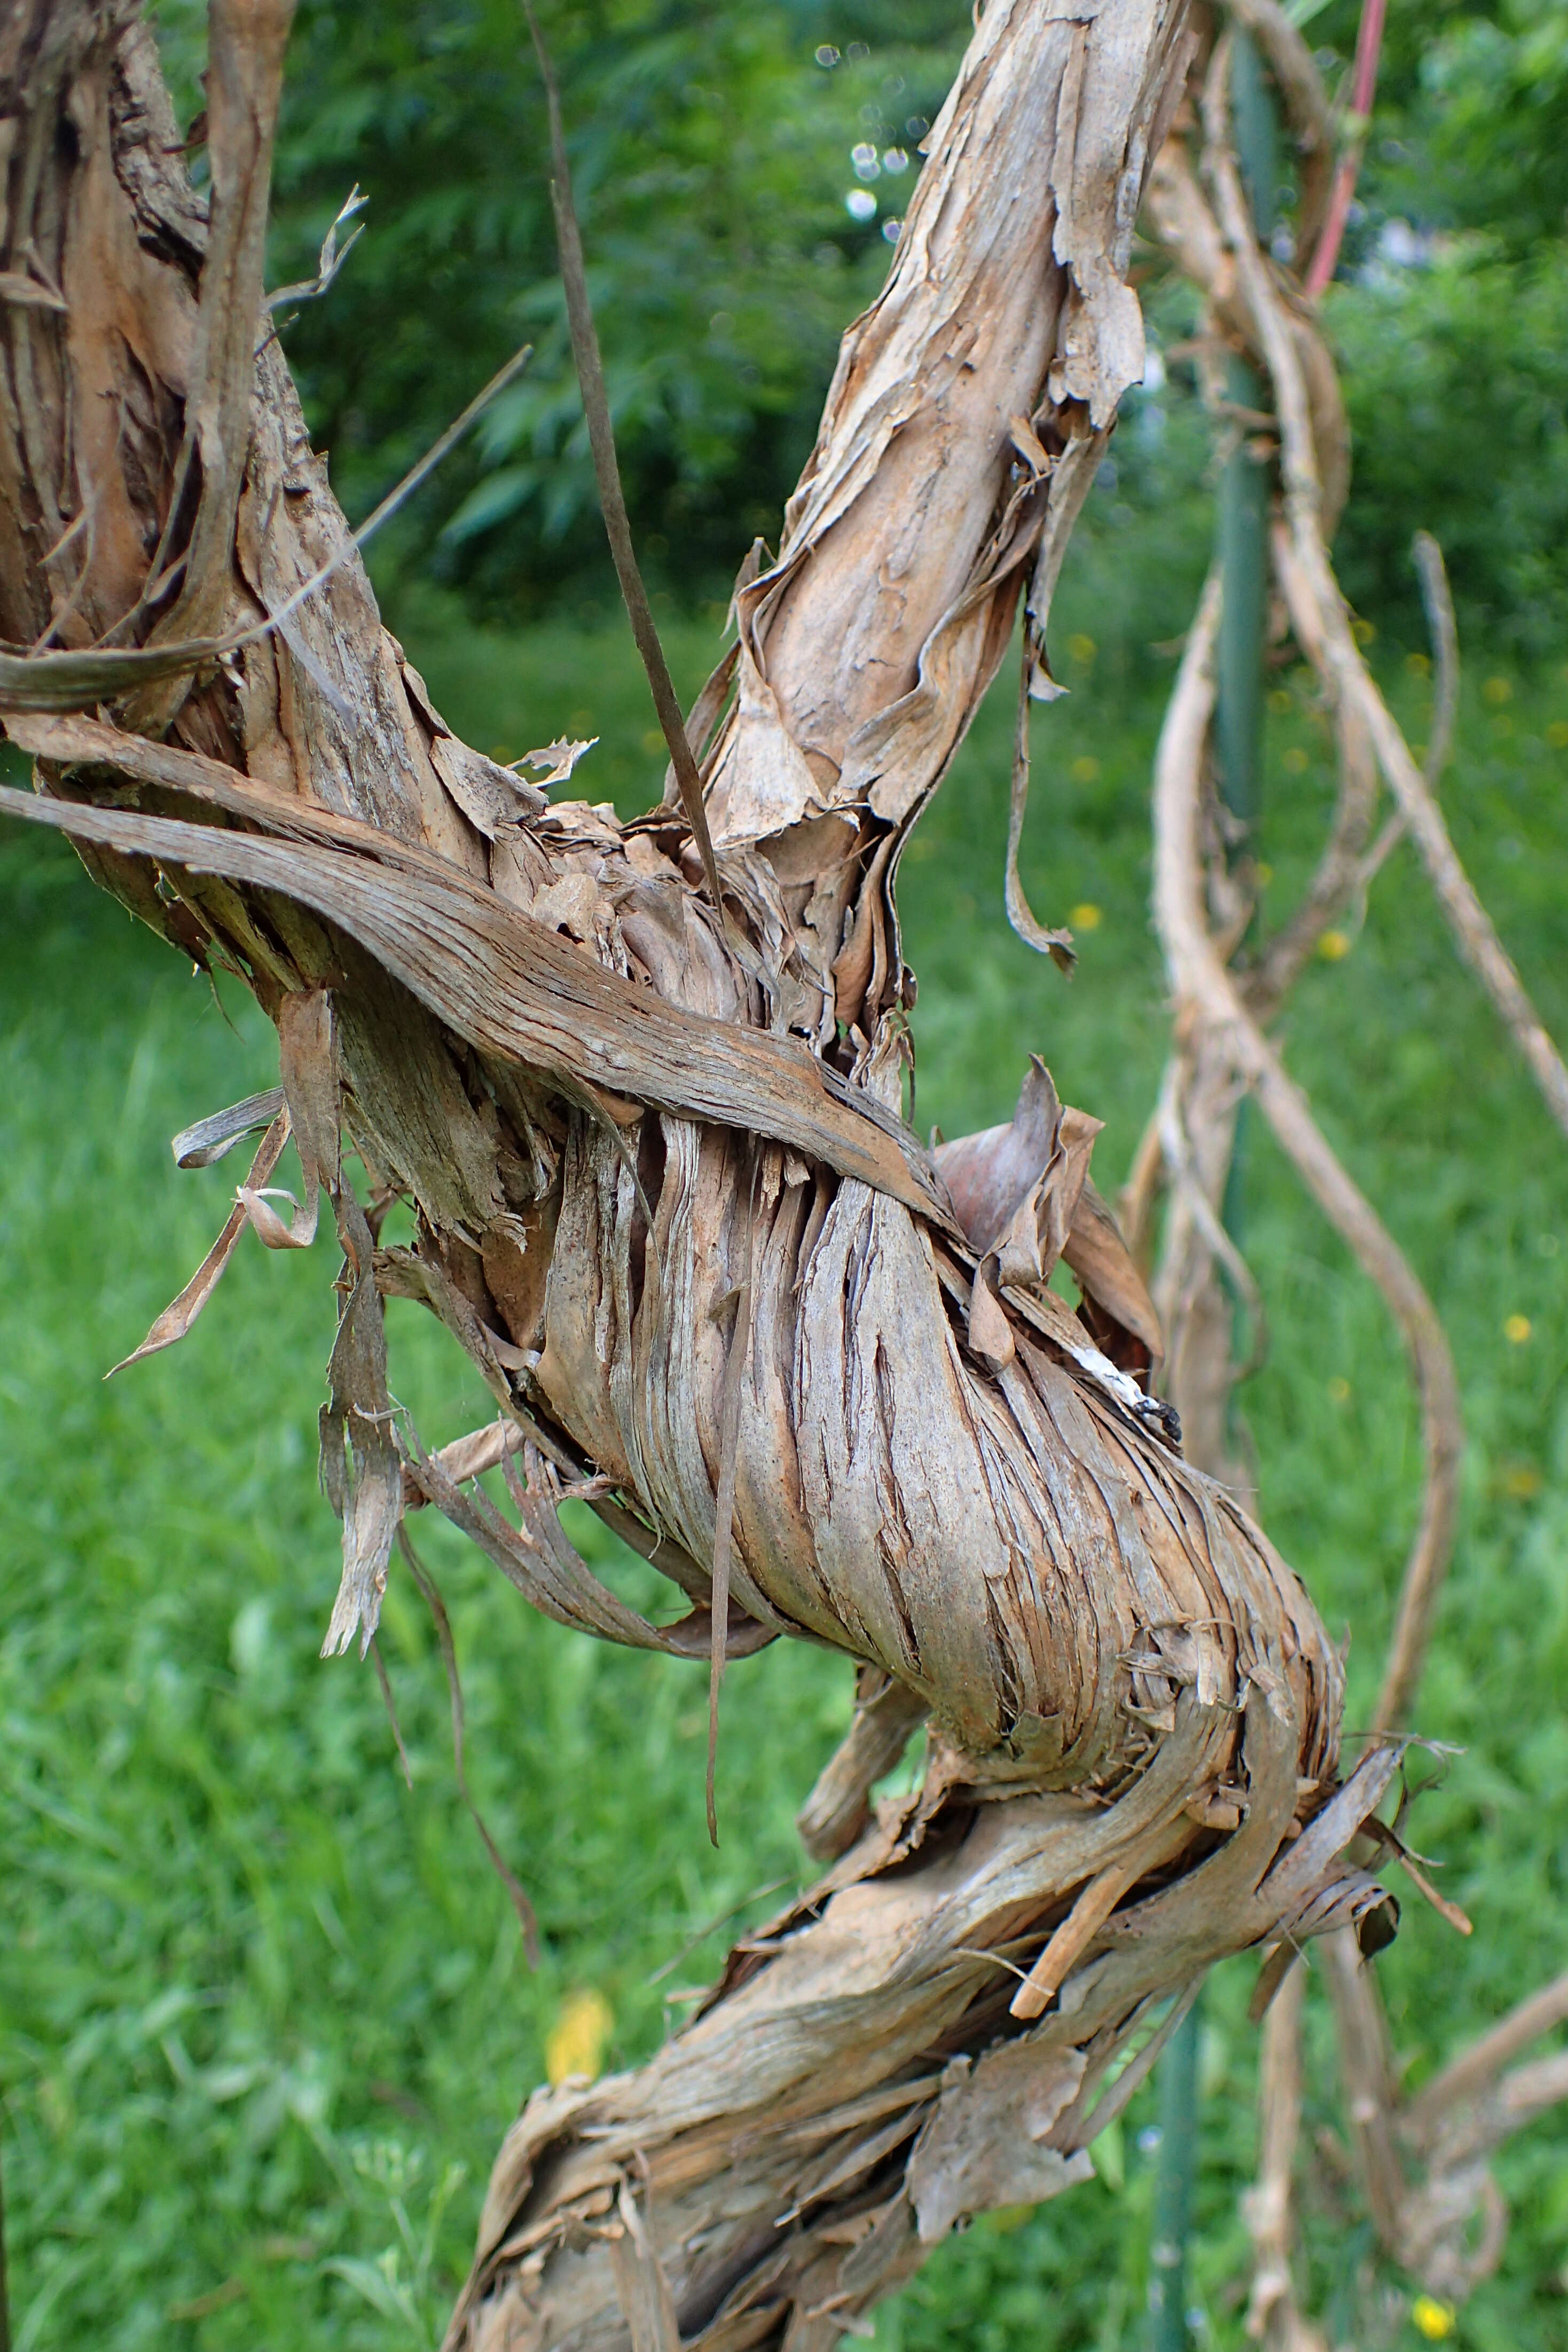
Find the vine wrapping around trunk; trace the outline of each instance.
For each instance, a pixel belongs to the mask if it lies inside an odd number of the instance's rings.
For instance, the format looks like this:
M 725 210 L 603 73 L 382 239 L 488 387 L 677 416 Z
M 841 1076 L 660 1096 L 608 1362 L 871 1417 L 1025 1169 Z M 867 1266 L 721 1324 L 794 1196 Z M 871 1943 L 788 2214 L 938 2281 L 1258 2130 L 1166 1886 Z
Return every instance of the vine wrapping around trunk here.
M 156 636 L 199 576 L 202 632 L 234 651 L 100 717 L 20 718 L 44 798 L 6 802 L 72 831 L 96 876 L 196 961 L 237 971 L 279 1026 L 283 1099 L 312 1193 L 331 1202 L 349 1263 L 322 1454 L 346 1541 L 332 1646 L 373 1634 L 397 1518 L 413 1492 L 460 1523 L 536 1604 L 589 1632 L 700 1658 L 787 1633 L 854 1655 L 884 1722 L 931 1723 L 923 1787 L 878 1813 L 809 1897 L 738 1948 L 699 2017 L 639 2074 L 535 2095 L 498 2160 L 454 2345 L 828 2345 L 964 2213 L 1065 2189 L 1152 2054 L 1106 2078 L 1222 1954 L 1388 1914 L 1381 1885 L 1342 1857 L 1395 1769 L 1384 1746 L 1340 1780 L 1340 1664 L 1302 1588 L 1231 1496 L 1180 1459 L 1169 1410 L 1147 1391 L 1159 1337 L 1140 1277 L 1088 1178 L 1096 1126 L 1032 1068 L 1013 1120 L 932 1161 L 899 1117 L 910 1003 L 893 896 L 900 854 L 997 668 L 1026 593 L 1040 693 L 1051 587 L 1118 397 L 1142 372 L 1142 326 L 1125 275 L 1139 199 L 1191 55 L 1181 6 L 1139 0 L 1074 8 L 995 0 L 938 121 L 886 289 L 850 331 L 775 562 L 741 576 L 737 638 L 691 719 L 731 947 L 687 822 L 665 806 L 626 827 L 581 801 L 551 805 L 453 736 L 378 615 L 274 341 L 256 353 L 245 461 L 196 420 L 233 416 L 231 354 L 260 293 L 255 269 L 216 268 L 226 198 L 253 227 L 263 197 L 270 50 L 241 0 L 214 0 L 237 91 L 211 224 L 185 180 L 149 35 L 122 0 L 33 0 L 2 63 L 8 78 L 7 268 L 41 269 L 66 308 L 12 307 L 0 447 L 0 625 L 16 645 Z M 476 1360 L 521 1448 L 427 1455 L 389 1405 L 380 1299 L 420 1297 Z M 565 1543 L 555 1506 L 574 1491 L 635 1538 L 693 1604 L 673 1628 L 626 1610 Z M 834 1843 L 864 1815 L 863 1774 L 888 1739 L 866 1736 L 825 1811 Z M 253 1185 L 242 1203 L 264 1241 L 298 1242 L 312 1207 L 287 1224 Z M 417 1213 L 413 1246 L 383 1246 L 379 1218 L 395 1195 Z M 374 1175 L 368 1213 L 341 1168 L 341 1132 Z M 1079 1316 L 1048 1285 L 1065 1257 L 1086 1294 Z M 511 1513 L 471 1482 L 501 1455 Z

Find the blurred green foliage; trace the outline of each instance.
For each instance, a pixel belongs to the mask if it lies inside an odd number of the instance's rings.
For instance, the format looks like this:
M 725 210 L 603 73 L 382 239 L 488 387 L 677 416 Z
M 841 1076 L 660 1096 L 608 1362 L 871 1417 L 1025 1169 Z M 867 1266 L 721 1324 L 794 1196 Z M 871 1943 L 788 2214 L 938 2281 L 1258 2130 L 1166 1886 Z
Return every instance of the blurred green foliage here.
M 966 37 L 963 13 L 928 0 L 896 11 L 800 0 L 719 8 L 707 0 L 605 0 L 540 9 L 563 91 L 576 197 L 627 493 L 653 576 L 691 594 L 724 591 L 751 537 L 776 533 L 780 504 L 808 452 L 841 328 L 881 282 L 889 251 L 881 225 L 897 217 L 920 167 L 915 146 L 939 105 Z M 528 374 L 491 409 L 477 446 L 427 500 L 405 545 L 481 602 L 531 610 L 557 602 L 563 575 L 591 598 L 605 570 L 592 475 L 555 266 L 542 89 L 517 0 L 420 0 L 391 11 L 304 0 L 292 40 L 277 177 L 275 268 L 289 281 L 309 274 L 316 244 L 354 181 L 370 194 L 366 236 L 329 299 L 285 332 L 320 440 L 332 450 L 339 489 L 354 509 L 424 448 L 506 354 L 526 341 L 535 347 Z M 193 104 L 205 12 L 189 0 L 159 9 L 186 102 Z M 857 178 L 849 151 L 871 142 L 876 183 Z M 861 16 L 889 26 L 872 57 L 858 32 Z M 849 190 L 870 204 L 864 221 L 845 208 Z
M 165 1139 L 190 1118 L 273 1077 L 276 1045 L 245 1000 L 210 992 L 83 879 L 68 849 L 9 833 L 0 842 L 0 1456 L 5 1464 L 0 1588 L 0 2109 L 19 2347 L 375 2352 L 434 2342 L 468 2253 L 488 2168 L 567 1994 L 592 1987 L 614 2012 L 607 2063 L 645 2056 L 737 1927 L 763 1918 L 801 1868 L 791 1814 L 848 1715 L 847 1664 L 788 1643 L 737 1666 L 725 1685 L 717 1854 L 703 1827 L 701 1672 L 595 1644 L 541 1621 L 444 1527 L 415 1525 L 451 1608 L 468 1696 L 470 1775 L 494 1832 L 539 1906 L 546 1954 L 536 1975 L 455 1790 L 440 1658 L 416 1592 L 395 1566 L 383 1644 L 416 1780 L 405 1790 L 371 1669 L 315 1655 L 336 1578 L 336 1528 L 314 1486 L 314 1420 L 333 1319 L 331 1249 L 268 1257 L 248 1242 L 188 1342 L 105 1386 L 100 1379 L 185 1277 L 221 1220 L 231 1169 L 180 1175 Z M 1413 859 L 1401 850 L 1345 960 L 1313 965 L 1294 1006 L 1287 1051 L 1335 1140 L 1440 1299 L 1460 1362 L 1469 1431 L 1460 1549 L 1420 1707 L 1420 1727 L 1465 1749 L 1414 1819 L 1478 1930 L 1463 1946 L 1408 1893 L 1401 1939 L 1379 1965 L 1412 2082 L 1557 1966 L 1567 1933 L 1568 1252 L 1560 1141 L 1453 952 Z M 1097 1173 L 1120 1179 L 1152 1098 L 1166 1033 L 1163 980 L 1146 915 L 1148 772 L 1169 668 L 1146 646 L 1180 629 L 1203 551 L 1168 544 L 1126 603 L 1138 527 L 1102 489 L 1068 571 L 1058 647 L 1069 698 L 1040 715 L 1024 879 L 1041 912 L 1074 920 L 1083 957 L 1070 987 L 1011 938 L 1000 908 L 1011 717 L 996 698 L 905 857 L 900 900 L 921 982 L 919 1116 L 955 1133 L 1005 1115 L 1029 1049 L 1047 1054 L 1067 1096 L 1108 1118 Z M 1275 1330 L 1272 1359 L 1247 1392 L 1269 1525 L 1335 1628 L 1352 1625 L 1351 1726 L 1373 1691 L 1418 1490 L 1419 1432 L 1384 1315 L 1260 1136 L 1250 1177 L 1248 1236 Z M 1088 2188 L 1050 2207 L 986 2219 L 945 2246 L 877 2324 L 883 2352 L 1137 2352 L 1146 2283 L 1152 2109 L 1143 2097 Z M 1561 932 L 1568 681 L 1494 664 L 1470 675 L 1448 803 L 1458 843 L 1555 1030 L 1568 1028 Z M 489 632 L 427 589 L 395 611 L 454 724 L 513 751 L 588 712 L 604 739 L 581 772 L 584 792 L 639 807 L 663 771 L 636 665 L 619 631 Z M 1246 2245 L 1237 2207 L 1254 2149 L 1250 1964 L 1220 1969 L 1208 2000 L 1195 2295 L 1211 2345 L 1241 2352 Z M 1520 2139 L 1500 2168 L 1515 2218 L 1502 2269 L 1459 2317 L 1461 2352 L 1555 2352 L 1568 2322 L 1568 2124 L 1555 2116 Z M 1312 693 L 1288 675 L 1269 717 L 1268 906 L 1279 916 L 1306 870 L 1332 796 L 1331 738 Z M 1311 2295 L 1346 2342 L 1387 2286 L 1386 2340 L 1415 2344 L 1350 2191 L 1305 2211 Z M 489 1400 L 430 1318 L 391 1302 L 392 1383 L 429 1444 L 487 1419 Z M 1338 2126 L 1325 2013 L 1313 1994 L 1308 2138 Z M 688 693 L 710 658 L 712 625 L 673 624 L 671 658 Z M 628 1593 L 647 1598 L 647 1574 L 589 1523 L 574 1531 Z M 1418 737 L 1429 688 L 1395 656 L 1390 685 Z
M 744 9 L 704 0 L 545 0 L 541 10 L 563 89 L 576 189 L 629 502 L 650 576 L 690 609 L 726 594 L 741 553 L 757 533 L 775 543 L 781 506 L 810 446 L 841 327 L 877 290 L 919 166 L 918 138 L 938 110 L 968 32 L 965 10 L 942 0 L 752 0 Z M 341 496 L 357 517 L 429 443 L 509 352 L 531 341 L 531 366 L 391 534 L 385 565 L 459 589 L 471 607 L 502 619 L 571 610 L 590 624 L 614 604 L 554 265 L 542 97 L 516 0 L 412 0 L 394 10 L 302 0 L 290 54 L 275 200 L 274 282 L 308 278 L 321 235 L 354 183 L 369 194 L 365 235 L 325 301 L 302 307 L 283 334 Z M 1448 546 L 1462 619 L 1529 653 L 1558 641 L 1568 620 L 1568 490 L 1563 328 L 1568 310 L 1568 16 L 1557 0 L 1438 0 L 1391 14 L 1375 121 L 1328 321 L 1343 360 L 1359 483 L 1341 534 L 1346 587 L 1383 625 L 1424 642 L 1408 547 L 1417 527 Z M 1181 434 L 1127 464 L 1125 426 L 1116 447 L 1124 496 L 1151 516 L 1191 479 Z M 194 115 L 205 35 L 202 0 L 158 0 L 155 11 L 182 106 Z M 1296 6 L 1334 93 L 1343 94 L 1360 0 Z M 1155 331 L 1179 343 L 1192 316 L 1148 256 Z M 1189 370 L 1176 365 L 1157 403 L 1174 421 L 1195 404 Z
M 1424 641 L 1405 530 L 1390 530 L 1385 519 L 1424 517 L 1444 550 L 1465 635 L 1543 657 L 1568 640 L 1568 249 L 1560 240 L 1521 260 L 1483 250 L 1440 256 L 1423 270 L 1335 290 L 1331 312 L 1354 436 L 1354 479 L 1336 552 L 1342 586 L 1359 611 L 1417 646 Z
M 1498 252 L 1529 257 L 1543 240 L 1561 240 L 1568 230 L 1568 17 L 1556 0 L 1430 0 L 1422 9 L 1392 9 L 1386 26 L 1370 170 L 1363 190 L 1363 231 L 1394 214 L 1428 226 L 1479 232 Z M 1342 0 L 1310 19 L 1309 39 L 1329 38 L 1347 56 L 1354 39 L 1354 10 Z
M 1568 16 L 1559 0 L 1436 0 L 1436 5 L 1389 11 L 1376 107 L 1339 280 L 1326 306 L 1353 430 L 1353 488 L 1336 551 L 1345 590 L 1364 613 L 1415 645 L 1425 641 L 1407 549 L 1415 528 L 1431 530 L 1445 548 L 1463 626 L 1539 656 L 1568 639 Z M 1358 6 L 1335 0 L 1327 9 L 1300 11 L 1331 81 L 1352 48 Z

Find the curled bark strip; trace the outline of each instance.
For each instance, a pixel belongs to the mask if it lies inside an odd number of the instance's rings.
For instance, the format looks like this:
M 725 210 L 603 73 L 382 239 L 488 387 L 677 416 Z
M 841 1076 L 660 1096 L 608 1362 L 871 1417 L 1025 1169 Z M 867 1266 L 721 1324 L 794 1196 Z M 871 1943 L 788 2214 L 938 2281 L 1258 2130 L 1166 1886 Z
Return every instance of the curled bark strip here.
M 1031 647 L 1026 643 L 1019 688 L 1005 868 L 1005 905 L 1009 923 L 1017 936 L 1038 952 L 1047 954 L 1069 976 L 1078 958 L 1071 931 L 1065 927 L 1047 929 L 1039 925 L 1028 905 L 1018 872 L 1018 856 L 1027 806 L 1030 773 L 1030 674 L 1033 659 Z
M 894 1116 L 804 1053 L 754 1033 L 730 1029 L 653 1000 L 598 968 L 553 934 L 465 888 L 460 876 L 384 871 L 333 852 L 85 805 L 40 802 L 7 788 L 0 793 L 0 813 L 53 825 L 79 837 L 281 892 L 353 934 L 397 978 L 475 1045 L 590 1089 L 606 1086 L 682 1112 L 768 1132 L 942 1217 L 942 1195 L 925 1154 Z M 306 817 L 289 829 L 313 829 Z
M 457 1486 L 499 1465 L 507 1454 L 520 1451 L 527 1441 L 524 1430 L 516 1423 L 499 1419 L 441 1448 L 432 1458 L 443 1475 Z M 406 1464 L 404 1474 L 403 1507 L 405 1515 L 426 1507 L 427 1497 Z
M 559 1504 L 567 1499 L 593 1500 L 591 1492 L 576 1497 L 563 1490 L 553 1466 L 523 1439 L 524 1481 L 516 1479 L 510 1455 L 500 1456 L 521 1523 L 514 1528 L 480 1491 L 465 1496 L 439 1456 L 426 1457 L 416 1447 L 404 1473 L 422 1496 L 482 1549 L 541 1614 L 599 1639 L 676 1656 L 707 1658 L 710 1655 L 710 1610 L 704 1605 L 673 1626 L 658 1627 L 623 1601 L 597 1577 L 567 1538 L 558 1518 Z M 751 1622 L 742 1612 L 731 1612 L 727 1654 L 747 1655 L 774 1638 L 774 1629 Z M 460 1475 L 468 1465 L 459 1462 L 453 1469 Z
M 253 1160 L 247 1181 L 211 1249 L 184 1287 L 155 1319 L 143 1340 L 131 1354 L 110 1368 L 107 1379 L 149 1356 L 175 1344 L 187 1334 L 216 1290 L 249 1218 L 245 1196 L 265 1184 L 280 1158 L 289 1132 L 287 1111 L 278 1110 Z M 217 1147 L 205 1146 L 205 1156 L 179 1157 L 178 1147 L 199 1130 L 193 1129 L 175 1139 L 176 1158 L 182 1166 L 204 1165 L 223 1154 L 245 1129 L 233 1130 Z M 270 1095 L 236 1108 L 248 1112 L 258 1101 L 272 1102 Z M 202 1122 L 204 1129 L 214 1123 Z
M 269 1088 L 196 1121 L 172 1139 L 171 1149 L 176 1166 L 183 1170 L 204 1168 L 222 1160 L 246 1135 L 266 1129 L 284 1108 L 282 1088 Z
M 321 1482 L 329 1502 L 342 1524 L 343 1570 L 321 1654 L 328 1657 L 345 1654 L 358 1632 L 362 1659 L 376 1632 L 391 1549 L 402 1516 L 402 1465 L 392 1430 L 393 1409 L 387 1387 L 384 1322 L 374 1266 L 374 1244 L 351 1185 L 338 1187 L 333 1202 L 345 1263 L 344 1304 L 328 1369 L 330 1397 L 320 1416 Z
M 725 1663 L 742 1390 L 751 1335 L 752 1281 L 752 1245 L 756 1174 L 753 1171 L 753 1188 L 743 1214 L 744 1238 L 721 1394 L 721 1454 L 716 1494 L 710 1612 L 711 1620 L 708 1740 L 705 1777 L 705 1801 L 710 1841 L 718 1846 L 715 1783 L 719 1727 L 719 1700 Z

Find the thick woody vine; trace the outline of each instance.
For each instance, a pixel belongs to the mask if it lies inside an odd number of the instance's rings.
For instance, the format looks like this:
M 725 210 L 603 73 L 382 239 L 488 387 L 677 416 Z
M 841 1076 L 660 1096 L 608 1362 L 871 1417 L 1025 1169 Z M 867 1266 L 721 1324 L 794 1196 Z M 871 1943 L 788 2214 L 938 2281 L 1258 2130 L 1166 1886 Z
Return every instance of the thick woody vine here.
M 1150 159 L 1160 154 L 1274 383 L 1286 482 L 1277 556 L 1295 627 L 1329 683 L 1352 782 L 1331 856 L 1361 860 L 1373 758 L 1544 1085 L 1562 1077 L 1356 651 L 1321 549 L 1320 449 L 1332 380 L 1231 204 L 1221 47 L 1210 62 L 1205 190 L 1165 142 L 1198 43 L 1180 5 L 1114 0 L 1064 15 L 994 0 L 938 121 L 885 289 L 850 330 L 775 559 L 756 549 L 736 581 L 734 642 L 671 741 L 672 792 L 628 826 L 564 793 L 579 746 L 553 740 L 534 758 L 555 798 L 455 738 L 380 617 L 261 308 L 267 173 L 290 12 L 287 0 L 213 0 L 210 203 L 191 190 L 150 37 L 131 0 L 29 0 L 8 27 L 0 483 L 0 706 L 37 780 L 0 807 L 68 833 L 94 875 L 187 955 L 238 974 L 278 1025 L 281 1085 L 180 1139 L 192 1158 L 263 1134 L 224 1234 L 147 1344 L 172 1343 L 205 1307 L 242 1231 L 300 1246 L 326 1201 L 344 1254 L 321 1460 L 344 1550 L 327 1649 L 368 1648 L 406 1513 L 434 1507 L 464 1529 L 529 1601 L 573 1627 L 707 1667 L 780 1637 L 811 1639 L 858 1661 L 857 1721 L 805 1809 L 822 1880 L 736 1950 L 694 2020 L 643 2070 L 533 2094 L 497 2158 L 452 2346 L 828 2347 L 968 2213 L 1056 2194 L 1088 2175 L 1089 2145 L 1133 2095 L 1216 1958 L 1387 1936 L 1392 1901 L 1368 1865 L 1398 1836 L 1375 1812 L 1394 1778 L 1444 1528 L 1427 1540 L 1405 1675 L 1379 1736 L 1342 1765 L 1340 1662 L 1303 1588 L 1230 1491 L 1184 1457 L 1159 1370 L 1165 1342 L 1137 1264 L 1089 1174 L 1097 1128 L 1031 1063 L 1011 1122 L 929 1153 L 900 1116 L 911 999 L 895 905 L 899 857 L 1004 657 L 1023 602 L 1037 691 L 1057 572 L 1122 392 L 1142 375 L 1142 328 L 1126 272 Z M 1199 1244 L 1218 1249 L 1197 1062 L 1250 1088 L 1371 1272 L 1393 1246 L 1328 1152 L 1264 1031 L 1273 999 L 1240 991 L 1211 922 L 1201 848 L 1205 635 L 1191 638 L 1157 783 L 1160 904 L 1183 1024 L 1158 1149 Z M 477 1363 L 497 1403 L 493 1426 L 432 1452 L 393 1405 L 381 1302 L 420 1299 Z M 571 1548 L 557 1514 L 575 1496 L 650 1558 L 689 1605 L 671 1623 L 630 1611 Z M 921 1787 L 872 1810 L 869 1789 L 924 1719 Z M 282 1206 L 269 1181 L 291 1136 L 306 1198 Z M 559 135 L 555 173 L 570 287 L 574 238 Z M 392 1200 L 414 1208 L 415 1243 L 383 1245 Z M 1048 1284 L 1062 1260 L 1084 1294 L 1076 1314 Z

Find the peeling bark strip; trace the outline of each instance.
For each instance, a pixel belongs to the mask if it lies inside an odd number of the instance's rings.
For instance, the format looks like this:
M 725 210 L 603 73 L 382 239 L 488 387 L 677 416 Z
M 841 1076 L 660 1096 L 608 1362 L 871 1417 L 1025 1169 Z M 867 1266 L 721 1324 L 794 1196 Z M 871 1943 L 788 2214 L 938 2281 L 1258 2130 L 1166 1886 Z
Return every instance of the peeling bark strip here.
M 1170 1412 L 1146 1391 L 1162 1338 L 1148 1296 L 1087 1172 L 1097 1121 L 1063 1107 L 1037 1065 L 1008 1125 L 950 1148 L 952 1192 L 898 1118 L 911 994 L 892 897 L 900 851 L 992 679 L 1027 590 L 1035 656 L 1067 535 L 1121 390 L 1142 373 L 1142 331 L 1124 268 L 1145 172 L 1189 55 L 1181 6 L 1160 0 L 994 0 L 942 115 L 887 288 L 850 332 L 776 562 L 738 585 L 739 638 L 691 720 L 731 940 L 721 931 L 687 822 L 666 807 L 628 826 L 580 800 L 548 806 L 451 735 L 377 612 L 274 342 L 256 360 L 242 470 L 235 476 L 233 333 L 259 289 L 252 263 L 281 12 L 216 11 L 244 103 L 214 110 L 214 220 L 189 190 L 150 39 L 127 0 L 33 0 L 12 10 L 0 47 L 5 268 L 63 299 L 10 305 L 0 419 L 0 627 L 16 647 L 156 637 L 200 583 L 202 629 L 236 638 L 336 562 L 321 588 L 174 695 L 93 719 L 16 719 L 43 797 L 5 803 L 72 831 L 93 874 L 187 954 L 239 972 L 279 1027 L 283 1091 L 310 1183 L 331 1202 L 346 1261 L 322 1471 L 344 1522 L 344 1580 L 328 1641 L 369 1640 L 399 1512 L 419 1496 L 461 1524 L 539 1607 L 603 1637 L 715 1660 L 788 1633 L 861 1662 L 864 1716 L 813 1802 L 813 1836 L 843 1857 L 808 1899 L 738 1948 L 699 2018 L 639 2074 L 536 2094 L 500 2153 L 451 2345 L 479 2347 L 830 2346 L 963 2212 L 1068 2187 L 1116 2099 L 1106 2073 L 1225 1952 L 1353 1926 L 1389 1898 L 1342 1855 L 1394 1769 L 1385 1747 L 1339 1782 L 1340 1664 L 1303 1590 L 1232 1497 L 1180 1458 Z M 387 1292 L 423 1298 L 479 1364 L 514 1440 L 395 1450 L 379 1307 Z M 694 1603 L 681 1626 L 658 1629 L 618 1603 L 570 1549 L 555 1507 L 571 1492 L 628 1534 Z M 922 1713 L 931 1724 L 924 1787 L 868 1819 L 865 1792 Z M 413 1247 L 379 1245 L 379 1211 L 400 1193 L 417 1212 Z M 245 1206 L 266 1237 L 289 1242 L 314 1212 L 286 1222 L 253 1183 Z M 341 1129 L 373 1175 L 368 1208 L 339 1170 Z M 1058 1255 L 1080 1273 L 1081 1316 L 1047 1287 Z M 516 1518 L 468 1482 L 500 1462 Z

